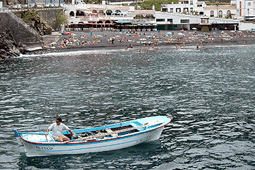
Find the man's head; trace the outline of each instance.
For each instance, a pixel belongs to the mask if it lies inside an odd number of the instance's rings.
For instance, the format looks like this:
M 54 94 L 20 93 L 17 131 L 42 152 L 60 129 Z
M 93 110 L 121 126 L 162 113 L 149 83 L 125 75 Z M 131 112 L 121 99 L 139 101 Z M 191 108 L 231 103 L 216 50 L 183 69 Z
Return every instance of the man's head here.
M 60 125 L 61 121 L 62 123 L 62 118 L 60 117 L 59 116 L 56 120 L 57 125 Z

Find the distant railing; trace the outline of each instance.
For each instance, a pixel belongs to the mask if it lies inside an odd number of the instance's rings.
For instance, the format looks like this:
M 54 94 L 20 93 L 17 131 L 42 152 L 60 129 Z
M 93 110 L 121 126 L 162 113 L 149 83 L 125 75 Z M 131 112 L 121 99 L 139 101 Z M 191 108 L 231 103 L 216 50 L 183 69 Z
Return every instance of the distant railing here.
M 27 11 L 29 9 L 44 10 L 61 9 L 64 9 L 61 7 L 56 6 L 58 7 L 42 7 L 44 8 L 40 7 L 28 7 L 14 8 L 10 5 L 11 6 L 0 8 L 0 12 L 13 11 L 11 12 L 22 11 Z
M 88 19 L 93 18 L 102 18 L 106 19 L 117 18 L 129 18 L 134 16 L 132 15 L 118 16 L 119 15 L 114 16 L 116 15 L 86 15 L 82 16 L 76 16 L 76 18 L 84 18 Z

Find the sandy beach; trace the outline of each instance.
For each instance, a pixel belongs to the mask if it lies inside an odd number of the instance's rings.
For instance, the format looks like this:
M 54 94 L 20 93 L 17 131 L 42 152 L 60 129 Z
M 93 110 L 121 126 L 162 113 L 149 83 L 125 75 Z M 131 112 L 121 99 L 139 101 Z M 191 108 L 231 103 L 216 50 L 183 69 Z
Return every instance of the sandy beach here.
M 81 50 L 116 49 L 124 49 L 128 51 L 134 49 L 139 52 L 151 50 L 158 50 L 158 47 L 166 47 L 170 46 L 176 50 L 188 48 L 194 48 L 198 50 L 204 48 L 211 47 L 217 45 L 242 45 L 255 44 L 255 32 L 231 31 L 214 31 L 210 32 L 192 31 L 168 31 L 170 30 L 147 32 L 136 32 L 129 30 L 130 31 L 116 32 L 111 31 L 95 32 L 68 32 L 67 35 L 60 35 L 57 39 L 52 42 L 48 42 L 43 45 L 33 49 L 27 54 L 36 54 L 52 52 L 76 51 Z

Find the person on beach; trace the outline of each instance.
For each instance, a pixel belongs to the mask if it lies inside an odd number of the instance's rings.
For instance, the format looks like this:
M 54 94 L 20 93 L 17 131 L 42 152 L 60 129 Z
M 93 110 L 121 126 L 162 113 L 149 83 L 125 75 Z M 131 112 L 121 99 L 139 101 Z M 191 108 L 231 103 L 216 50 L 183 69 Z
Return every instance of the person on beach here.
M 176 43 L 176 50 L 178 50 L 178 45 Z
M 47 130 L 46 135 L 48 135 L 49 131 L 52 131 L 53 136 L 54 140 L 62 142 L 64 141 L 68 141 L 70 140 L 67 136 L 63 135 L 62 131 L 65 130 L 69 131 L 74 138 L 75 136 L 71 130 L 64 124 L 62 123 L 62 119 L 63 118 L 59 117 L 57 119 L 56 117 L 56 122 L 50 125 L 48 129 Z

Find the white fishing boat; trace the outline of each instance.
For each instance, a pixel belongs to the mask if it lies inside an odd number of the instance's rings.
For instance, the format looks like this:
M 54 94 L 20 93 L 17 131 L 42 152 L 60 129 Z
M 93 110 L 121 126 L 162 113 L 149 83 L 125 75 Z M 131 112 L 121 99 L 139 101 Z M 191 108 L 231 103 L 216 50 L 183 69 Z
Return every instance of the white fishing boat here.
M 130 147 L 142 143 L 157 140 L 159 139 L 163 130 L 165 126 L 171 122 L 171 118 L 163 116 L 157 116 L 155 117 L 151 117 L 129 121 L 116 124 L 108 125 L 100 127 L 85 129 L 71 130 L 77 135 L 77 139 L 71 138 L 71 141 L 63 142 L 55 141 L 53 137 L 51 131 L 46 137 L 46 132 L 42 132 L 20 133 L 16 130 L 14 130 L 15 136 L 19 144 L 24 146 L 24 149 L 27 157 L 46 156 L 55 155 L 76 154 L 80 154 L 92 152 L 98 152 L 114 150 Z M 68 131 L 64 131 L 63 134 L 68 136 L 71 133 Z

